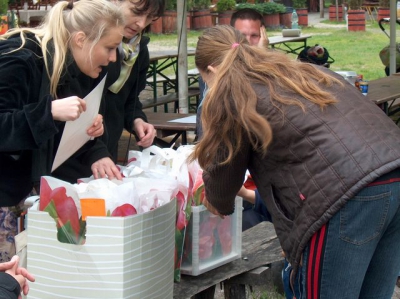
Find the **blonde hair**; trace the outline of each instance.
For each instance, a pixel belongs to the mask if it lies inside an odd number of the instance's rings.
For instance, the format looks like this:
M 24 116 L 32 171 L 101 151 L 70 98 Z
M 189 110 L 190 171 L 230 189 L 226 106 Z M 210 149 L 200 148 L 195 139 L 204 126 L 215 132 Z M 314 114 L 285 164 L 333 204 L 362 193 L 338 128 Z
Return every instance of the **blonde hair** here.
M 96 43 L 112 29 L 124 24 L 123 16 L 118 7 L 114 4 L 105 0 L 81 0 L 77 2 L 58 1 L 48 13 L 41 24 L 37 27 L 33 28 L 17 28 L 9 30 L 6 34 L 2 35 L 0 39 L 6 39 L 13 35 L 19 33 L 22 40 L 22 46 L 14 51 L 21 49 L 26 44 L 26 33 L 34 34 L 36 39 L 42 50 L 45 65 L 50 81 L 50 94 L 57 99 L 57 86 L 66 63 L 67 55 L 72 37 L 78 32 L 81 31 L 85 33 L 88 42 L 92 43 L 91 50 Z M 48 60 L 51 59 L 52 63 Z
M 267 87 L 272 105 L 279 110 L 281 105 L 296 105 L 305 112 L 305 105 L 298 99 L 301 97 L 323 108 L 336 102 L 335 96 L 321 88 L 321 86 L 330 86 L 335 83 L 341 86 L 341 82 L 309 64 L 296 61 L 277 51 L 272 51 L 249 45 L 244 35 L 231 26 L 221 25 L 206 30 L 199 38 L 196 49 L 195 62 L 198 69 L 204 73 L 209 73 L 208 66 L 218 67 L 213 79 L 212 86 L 205 97 L 201 115 L 201 121 L 203 125 L 203 136 L 195 148 L 191 159 L 197 159 L 203 168 L 209 166 L 218 158 L 221 164 L 229 163 L 239 151 L 245 135 L 251 143 L 254 149 L 265 154 L 272 139 L 272 130 L 268 120 L 257 112 L 257 96 L 252 86 L 254 84 L 261 84 Z M 225 152 L 220 152 L 221 148 Z

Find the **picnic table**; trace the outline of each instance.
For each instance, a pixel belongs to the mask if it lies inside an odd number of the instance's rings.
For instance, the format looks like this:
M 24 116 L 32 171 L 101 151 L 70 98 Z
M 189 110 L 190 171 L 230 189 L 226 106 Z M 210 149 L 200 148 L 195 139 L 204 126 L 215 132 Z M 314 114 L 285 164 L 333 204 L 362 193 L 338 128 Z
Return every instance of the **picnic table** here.
M 269 45 L 274 49 L 276 49 L 284 51 L 284 52 L 293 54 L 298 55 L 307 45 L 307 40 L 313 36 L 309 34 L 305 34 L 296 37 L 292 37 L 274 36 L 268 37 L 269 41 Z
M 369 83 L 368 98 L 381 107 L 385 112 L 385 113 L 389 115 L 389 109 L 396 99 L 400 98 L 400 75 L 392 75 L 374 80 L 370 80 Z
M 214 290 L 213 286 L 223 281 L 224 287 L 225 298 L 234 299 L 242 299 L 245 289 L 245 284 L 257 284 L 257 271 L 251 271 L 270 264 L 282 260 L 281 247 L 273 226 L 271 222 L 263 222 L 243 232 L 242 237 L 242 257 L 226 264 L 197 276 L 182 275 L 180 282 L 174 283 L 174 298 L 179 299 L 192 298 L 194 295 L 196 299 L 210 299 L 214 298 Z

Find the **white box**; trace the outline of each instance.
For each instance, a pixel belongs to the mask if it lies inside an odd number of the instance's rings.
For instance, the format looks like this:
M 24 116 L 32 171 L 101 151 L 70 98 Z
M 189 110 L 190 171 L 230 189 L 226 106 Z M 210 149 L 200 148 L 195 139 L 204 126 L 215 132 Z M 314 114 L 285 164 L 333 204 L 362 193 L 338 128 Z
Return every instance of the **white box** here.
M 242 197 L 236 197 L 235 204 L 235 212 L 229 216 L 225 216 L 224 221 L 219 217 L 212 214 L 202 205 L 192 207 L 192 212 L 190 221 L 186 231 L 183 257 L 181 267 L 181 273 L 196 276 L 241 257 L 242 223 Z
M 89 298 L 93 299 L 102 298 L 116 298 L 120 299 L 133 298 L 162 299 L 173 298 L 174 251 L 175 241 L 176 199 L 147 213 L 124 217 L 87 217 L 86 236 L 86 241 L 84 245 L 67 244 L 58 241 L 55 221 L 47 212 L 39 211 L 36 203 L 28 212 L 28 224 L 27 265 L 28 269 L 36 278 L 35 283 L 31 283 L 28 298 L 44 299 L 51 298 Z
M 347 81 L 354 86 L 357 78 L 357 73 L 354 71 L 334 71 L 338 74 L 344 77 L 346 81 Z

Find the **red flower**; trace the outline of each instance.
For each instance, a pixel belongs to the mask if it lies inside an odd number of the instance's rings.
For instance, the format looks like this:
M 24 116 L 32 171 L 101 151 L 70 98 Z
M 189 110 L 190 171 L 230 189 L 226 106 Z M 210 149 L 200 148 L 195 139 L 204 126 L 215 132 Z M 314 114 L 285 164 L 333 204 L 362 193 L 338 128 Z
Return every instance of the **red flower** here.
M 47 211 L 57 222 L 57 227 L 60 228 L 64 226 L 69 222 L 70 222 L 73 231 L 76 235 L 75 237 L 79 240 L 80 226 L 79 217 L 76 205 L 72 197 L 67 196 L 65 187 L 59 187 L 52 190 L 48 184 L 46 179 L 42 177 L 41 182 L 40 200 L 39 209 L 43 211 Z M 53 202 L 54 206 L 51 204 Z
M 223 255 L 229 255 L 232 249 L 232 245 L 231 224 L 231 217 L 225 217 L 219 224 L 217 229 L 220 242 Z
M 182 230 L 187 226 L 188 222 L 186 218 L 185 207 L 185 199 L 183 193 L 179 191 L 177 195 L 176 194 L 177 202 L 177 213 L 176 228 L 181 231 Z
M 211 216 L 205 218 L 200 225 L 199 232 L 199 258 L 202 260 L 210 258 L 212 256 L 213 250 L 215 243 L 214 231 L 218 222 L 218 217 L 213 215 L 209 215 Z
M 137 213 L 136 209 L 130 204 L 124 204 L 114 209 L 114 210 L 111 215 L 112 216 L 118 216 L 123 217 L 132 215 L 136 215 Z

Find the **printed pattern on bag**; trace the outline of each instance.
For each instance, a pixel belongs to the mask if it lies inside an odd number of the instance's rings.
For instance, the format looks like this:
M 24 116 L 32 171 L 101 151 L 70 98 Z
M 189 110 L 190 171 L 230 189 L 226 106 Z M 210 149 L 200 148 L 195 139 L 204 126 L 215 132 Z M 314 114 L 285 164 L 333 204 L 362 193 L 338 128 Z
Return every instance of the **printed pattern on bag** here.
M 60 243 L 57 239 L 57 234 L 54 220 L 45 212 L 38 211 L 32 208 L 28 212 L 28 269 L 31 273 L 35 273 L 36 282 L 30 285 L 29 299 L 34 298 L 40 299 L 51 298 L 127 298 L 147 299 L 159 298 L 173 298 L 173 277 L 175 234 L 176 198 L 165 205 L 143 214 L 126 217 L 87 217 L 86 245 L 79 245 Z

